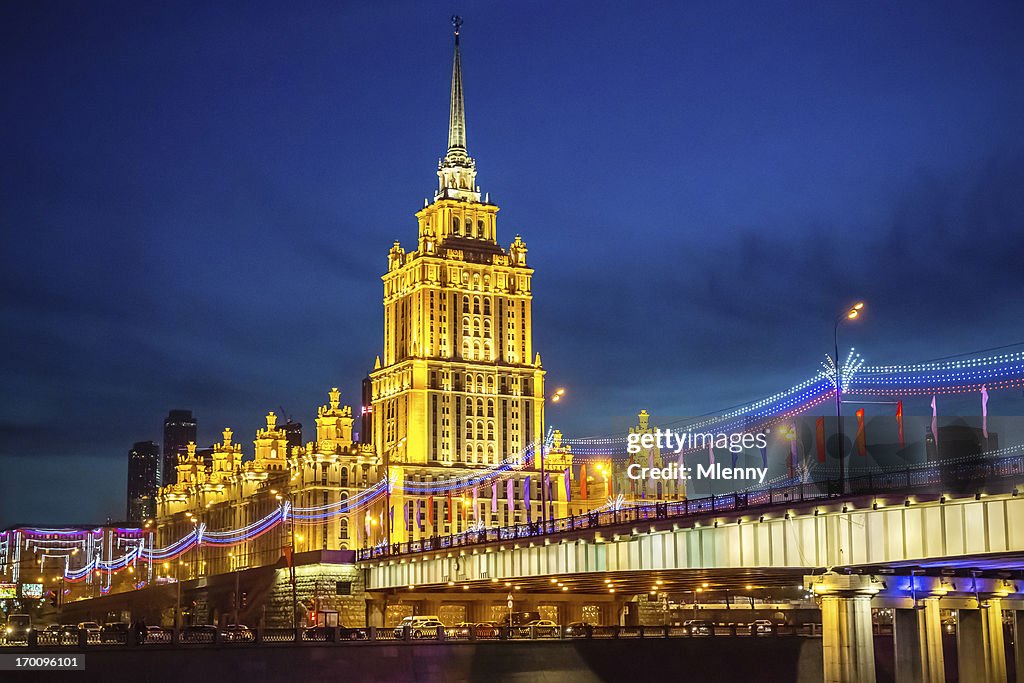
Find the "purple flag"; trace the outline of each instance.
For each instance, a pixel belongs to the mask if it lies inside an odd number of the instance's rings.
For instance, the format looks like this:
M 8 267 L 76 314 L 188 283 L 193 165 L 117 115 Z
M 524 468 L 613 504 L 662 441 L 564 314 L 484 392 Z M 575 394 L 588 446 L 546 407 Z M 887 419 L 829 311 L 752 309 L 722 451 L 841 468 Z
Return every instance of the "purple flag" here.
M 567 467 L 563 473 L 564 479 L 565 495 L 565 499 L 566 503 L 571 502 L 571 473 L 570 468 Z
M 403 506 L 403 524 L 406 532 L 410 531 L 409 530 L 409 503 L 405 502 Z
M 473 519 L 476 520 L 478 519 L 478 487 L 474 486 L 472 494 L 473 508 Z
M 552 498 L 552 492 L 550 480 L 550 473 L 544 473 L 543 482 L 544 490 L 549 502 Z
M 982 385 L 981 389 L 983 424 L 983 435 L 986 440 L 990 437 L 987 429 L 987 407 L 989 396 L 986 386 Z
M 422 499 L 416 499 L 416 521 L 417 527 L 421 530 L 423 529 L 422 510 Z
M 514 482 L 511 478 L 507 480 L 506 487 L 506 492 L 507 504 L 511 515 L 514 510 Z
M 933 395 L 931 403 L 932 413 L 931 429 L 936 447 L 937 447 L 938 443 L 937 428 L 937 414 L 936 397 Z
M 498 509 L 497 504 L 497 492 L 498 482 L 496 479 L 492 484 L 491 512 L 496 513 Z
M 768 468 L 767 454 L 767 450 L 766 446 L 759 449 L 761 453 L 762 459 L 762 464 L 763 468 Z
M 524 504 L 527 516 L 527 521 L 532 522 L 531 497 L 531 476 L 528 475 L 524 480 L 523 486 L 524 494 Z

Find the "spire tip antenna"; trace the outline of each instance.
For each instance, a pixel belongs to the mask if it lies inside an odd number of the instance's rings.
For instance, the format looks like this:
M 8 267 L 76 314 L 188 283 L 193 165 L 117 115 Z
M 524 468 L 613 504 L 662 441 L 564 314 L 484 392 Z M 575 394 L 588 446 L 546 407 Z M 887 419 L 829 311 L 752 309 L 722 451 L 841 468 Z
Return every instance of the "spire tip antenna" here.
M 458 15 L 452 15 L 450 19 L 452 24 L 454 28 L 454 34 L 457 39 L 460 33 L 460 29 L 463 23 L 463 19 Z

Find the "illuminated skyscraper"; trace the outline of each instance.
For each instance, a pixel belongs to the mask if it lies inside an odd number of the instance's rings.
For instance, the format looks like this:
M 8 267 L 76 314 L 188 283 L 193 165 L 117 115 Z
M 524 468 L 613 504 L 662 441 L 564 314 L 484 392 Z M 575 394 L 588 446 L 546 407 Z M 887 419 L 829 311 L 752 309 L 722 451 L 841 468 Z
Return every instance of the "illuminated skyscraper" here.
M 190 410 L 171 410 L 164 422 L 162 471 L 160 473 L 160 485 L 166 486 L 177 482 L 177 473 L 178 457 L 185 454 L 188 443 L 196 443 L 197 424 Z
M 507 249 L 499 245 L 496 220 L 498 207 L 477 187 L 475 160 L 468 155 L 458 23 L 456 24 L 447 151 L 437 166 L 438 186 L 431 203 L 415 214 L 418 222 L 418 248 L 407 253 L 396 240 L 390 251 L 384 282 L 384 349 L 371 374 L 372 392 L 373 443 L 393 476 L 427 481 L 456 475 L 452 467 L 468 470 L 490 466 L 544 439 L 544 371 L 532 345 L 532 270 L 527 264 L 527 246 L 517 234 Z M 419 530 L 421 524 L 401 524 L 402 513 L 410 522 L 414 513 L 400 492 L 391 496 L 396 518 L 391 540 L 405 539 L 404 526 Z M 435 532 L 443 533 L 461 528 L 461 522 L 448 525 L 445 509 L 437 508 L 445 523 L 436 525 Z M 493 518 L 489 507 L 481 515 L 483 522 L 508 523 L 508 513 Z M 533 503 L 539 500 L 540 481 L 534 476 Z M 515 483 L 517 499 L 522 493 L 521 480 Z M 432 533 L 426 528 L 412 536 Z
M 132 521 L 139 521 L 156 517 L 156 498 L 159 486 L 158 473 L 160 462 L 160 448 L 154 441 L 135 442 L 128 454 L 127 487 L 127 520 Z

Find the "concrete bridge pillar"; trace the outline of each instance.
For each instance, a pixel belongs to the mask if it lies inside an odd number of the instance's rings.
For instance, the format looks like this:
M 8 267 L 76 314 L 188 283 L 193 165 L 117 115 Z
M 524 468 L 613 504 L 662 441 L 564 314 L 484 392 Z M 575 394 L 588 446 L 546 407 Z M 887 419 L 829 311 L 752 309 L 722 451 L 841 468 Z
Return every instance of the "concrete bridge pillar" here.
M 1017 610 L 1013 612 L 1014 644 L 1014 656 L 1016 667 L 1016 683 L 1024 683 L 1024 610 Z
M 1005 661 L 1005 646 L 1003 634 L 1001 600 L 997 598 L 989 599 L 987 608 L 958 610 L 957 623 L 957 650 L 960 683 L 988 683 L 1005 681 L 1007 676 Z
M 805 577 L 805 585 L 820 597 L 822 621 L 822 637 L 824 672 L 824 683 L 876 683 L 871 607 L 871 598 L 879 589 L 882 584 L 870 576 L 854 575 L 825 574 Z
M 917 609 L 895 609 L 894 615 L 895 657 L 895 673 L 897 683 L 945 683 L 941 623 L 938 598 L 927 598 L 921 601 L 921 607 Z
M 371 598 L 366 600 L 366 625 L 370 627 L 384 628 L 386 601 L 383 599 L 375 599 Z

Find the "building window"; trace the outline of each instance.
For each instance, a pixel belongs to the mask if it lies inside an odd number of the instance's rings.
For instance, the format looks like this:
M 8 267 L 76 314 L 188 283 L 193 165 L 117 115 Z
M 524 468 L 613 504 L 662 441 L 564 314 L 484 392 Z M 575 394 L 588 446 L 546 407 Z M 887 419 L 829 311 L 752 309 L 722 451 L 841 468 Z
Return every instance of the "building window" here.
M 454 235 L 460 235 L 460 222 L 458 217 L 453 217 L 452 222 L 452 231 Z

